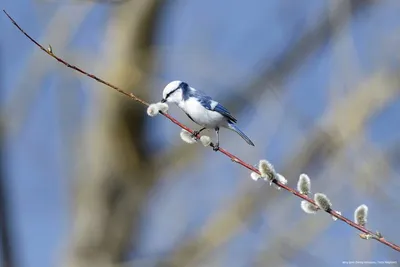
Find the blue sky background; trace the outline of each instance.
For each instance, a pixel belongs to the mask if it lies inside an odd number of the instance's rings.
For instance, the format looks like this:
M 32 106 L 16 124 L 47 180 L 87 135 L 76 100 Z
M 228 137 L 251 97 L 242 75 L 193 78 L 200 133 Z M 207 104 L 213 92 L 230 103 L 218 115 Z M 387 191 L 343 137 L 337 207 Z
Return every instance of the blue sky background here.
M 62 255 L 70 225 L 71 185 L 71 169 L 74 164 L 66 142 L 79 132 L 88 110 L 96 108 L 87 90 L 96 85 L 55 62 L 38 83 L 32 84 L 27 78 L 26 65 L 34 52 L 36 64 L 52 61 L 24 37 L 4 16 L 0 16 L 1 47 L 1 99 L 2 113 L 9 119 L 5 144 L 6 187 L 9 191 L 16 248 L 21 266 L 53 266 Z M 293 1 L 218 1 L 207 0 L 203 1 L 177 1 L 168 6 L 160 17 L 155 43 L 160 50 L 150 102 L 159 100 L 162 87 L 168 81 L 178 79 L 184 80 L 216 97 L 222 104 L 228 95 L 237 94 L 247 100 L 244 90 L 247 83 L 257 76 L 265 62 L 273 62 L 283 54 L 290 45 L 330 12 L 332 2 L 317 0 L 299 2 Z M 396 1 L 384 1 L 355 14 L 337 37 L 328 41 L 319 49 L 313 52 L 282 84 L 276 85 L 276 93 L 264 92 L 237 116 L 242 127 L 258 146 L 251 148 L 231 133 L 222 131 L 223 146 L 254 164 L 261 158 L 269 158 L 278 168 L 283 166 L 293 149 L 316 127 L 330 103 L 332 92 L 344 97 L 361 83 L 380 70 L 399 71 L 398 48 L 400 44 L 400 3 Z M 168 170 L 159 184 L 155 188 L 144 215 L 141 242 L 138 250 L 132 253 L 132 259 L 154 255 L 162 257 L 183 237 L 195 233 L 213 216 L 234 201 L 244 188 L 255 190 L 263 188 L 267 194 L 275 189 L 248 179 L 248 172 L 231 163 L 225 158 L 199 146 L 197 152 L 202 163 L 191 162 L 177 170 Z M 399 169 L 392 166 L 385 184 L 375 184 L 387 197 L 382 201 L 369 190 L 358 190 L 353 175 L 362 164 L 363 146 L 352 143 L 339 153 L 346 161 L 346 169 L 323 165 L 324 170 L 303 170 L 318 175 L 315 179 L 321 191 L 328 190 L 334 178 L 342 181 L 332 190 L 332 200 L 336 208 L 351 219 L 354 208 L 365 202 L 370 208 L 370 228 L 379 230 L 391 240 L 400 243 L 399 220 Z M 280 235 L 273 228 L 275 217 L 287 219 L 287 230 L 296 228 L 297 220 L 307 218 L 298 207 L 299 200 L 285 192 L 279 192 L 276 205 L 268 204 L 246 222 L 240 233 L 215 252 L 223 258 L 221 266 L 251 266 L 258 253 L 270 245 L 270 240 Z M 353 246 L 365 246 L 365 250 L 372 248 L 367 260 L 399 260 L 400 256 L 379 243 L 358 241 L 355 230 L 337 221 L 331 224 L 307 245 L 306 250 L 330 266 L 340 266 L 342 260 L 355 260 Z M 43 40 L 45 31 L 53 14 L 60 8 L 71 13 L 89 4 L 72 4 L 67 1 L 53 2 L 20 0 L 16 1 L 7 0 L 1 4 L 28 33 L 45 45 L 55 40 Z M 73 53 L 82 53 L 93 59 L 102 54 L 102 42 L 110 14 L 111 5 L 94 4 L 82 23 L 65 46 L 69 59 Z M 400 97 L 395 98 L 367 121 L 364 136 L 378 151 L 386 151 L 399 142 L 400 132 Z M 148 141 L 156 152 L 159 145 L 167 149 L 180 144 L 177 127 L 166 120 L 157 117 L 148 121 L 148 127 L 152 133 Z M 26 115 L 20 123 L 7 108 L 15 95 L 25 97 L 35 90 L 41 91 L 29 103 Z M 60 114 L 59 107 L 63 97 L 71 97 L 74 106 L 68 114 Z M 304 256 L 300 253 L 289 260 L 292 266 L 304 266 Z M 290 210 L 283 214 L 277 207 L 283 201 L 294 202 Z M 187 123 L 187 119 L 174 107 L 170 112 Z M 324 213 L 307 220 L 331 220 Z M 297 177 L 287 177 L 291 186 L 295 186 Z M 85 68 L 92 72 L 91 63 L 85 62 Z M 182 213 L 178 219 L 173 215 L 178 210 Z

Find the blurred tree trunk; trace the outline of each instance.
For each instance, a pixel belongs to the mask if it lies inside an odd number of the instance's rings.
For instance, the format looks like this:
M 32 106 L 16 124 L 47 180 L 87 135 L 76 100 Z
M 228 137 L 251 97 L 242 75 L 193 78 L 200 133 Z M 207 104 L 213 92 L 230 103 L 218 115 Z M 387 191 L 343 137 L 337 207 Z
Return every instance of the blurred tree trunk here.
M 7 191 L 7 183 L 5 175 L 4 166 L 4 150 L 3 137 L 4 139 L 3 130 L 3 125 L 1 122 L 0 129 L 0 227 L 1 247 L 2 267 L 16 267 L 15 255 L 12 237 L 12 224 L 9 199 L 9 195 Z
M 128 252 L 132 249 L 131 240 L 134 242 L 138 229 L 142 206 L 146 202 L 149 192 L 157 178 L 152 167 L 152 160 L 145 147 L 145 111 L 142 106 L 108 89 L 100 87 L 93 91 L 95 110 L 88 120 L 82 141 L 77 151 L 76 158 L 80 165 L 75 183 L 75 198 L 71 239 L 69 252 L 63 266 L 112 266 L 122 261 Z M 131 89 L 136 94 L 146 97 L 150 79 L 149 72 L 152 52 L 151 46 L 157 15 L 162 8 L 161 1 L 151 0 L 137 0 L 115 6 L 109 24 L 104 43 L 107 47 L 100 72 L 96 71 L 103 78 L 127 90 Z
M 5 133 L 4 121 L 0 119 L 0 237 L 1 255 L 2 259 L 1 262 L 3 267 L 16 267 L 17 263 L 15 259 L 14 243 L 12 238 L 13 236 L 10 204 L 9 200 L 9 196 L 7 188 L 7 182 L 5 170 L 4 158 L 4 139 Z M 3 72 L 2 67 L 3 57 L 2 50 L 0 46 L 0 87 L 4 80 L 2 76 Z

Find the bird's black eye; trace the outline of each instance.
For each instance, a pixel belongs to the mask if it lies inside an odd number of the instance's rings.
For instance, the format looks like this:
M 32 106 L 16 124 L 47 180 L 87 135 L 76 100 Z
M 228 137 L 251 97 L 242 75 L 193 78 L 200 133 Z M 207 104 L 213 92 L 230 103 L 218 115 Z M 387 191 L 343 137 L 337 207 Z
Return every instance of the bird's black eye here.
M 189 87 L 187 83 L 183 82 L 181 82 L 178 86 L 178 87 L 173 90 L 166 95 L 165 99 L 168 99 L 169 96 L 173 94 L 173 93 L 179 89 L 182 89 L 182 91 L 186 91 L 188 88 Z
M 168 99 L 170 95 L 174 93 L 174 92 L 180 88 L 180 86 L 179 86 L 173 90 L 166 95 L 165 99 Z

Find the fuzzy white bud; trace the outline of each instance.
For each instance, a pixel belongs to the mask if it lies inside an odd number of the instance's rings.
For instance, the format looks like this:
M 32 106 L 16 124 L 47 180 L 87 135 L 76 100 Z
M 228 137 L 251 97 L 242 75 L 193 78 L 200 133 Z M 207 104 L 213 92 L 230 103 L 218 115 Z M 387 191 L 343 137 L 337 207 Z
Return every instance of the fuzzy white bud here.
M 309 214 L 315 214 L 319 209 L 319 207 L 305 200 L 304 200 L 302 201 L 301 202 L 301 207 L 303 211 Z
M 261 177 L 258 173 L 254 172 L 251 172 L 250 177 L 251 175 L 251 178 L 255 181 L 259 180 Z
M 157 104 L 150 104 L 147 109 L 147 114 L 152 117 L 156 116 L 159 112 L 159 108 L 158 108 Z
M 183 129 L 182 129 L 180 133 L 180 136 L 183 141 L 189 144 L 193 144 L 196 143 L 196 139 L 191 136 L 193 135 L 189 132 Z
M 307 174 L 301 174 L 298 181 L 297 185 L 297 189 L 301 194 L 306 195 L 310 194 L 311 190 L 311 184 L 310 179 Z
M 261 178 L 262 177 L 265 179 L 263 180 L 271 181 L 277 178 L 277 174 L 272 164 L 266 160 L 260 160 L 259 163 L 258 168 L 261 174 Z
M 202 136 L 201 135 L 200 140 L 203 145 L 203 146 L 208 147 L 211 143 L 211 138 L 208 136 Z
M 368 208 L 365 204 L 358 206 L 354 213 L 354 219 L 357 224 L 364 227 L 366 225 L 367 221 L 368 212 Z
M 332 205 L 330 201 L 326 195 L 321 193 L 316 193 L 314 196 L 314 200 L 318 206 L 320 208 L 326 211 L 329 211 L 331 209 Z
M 159 103 L 154 104 L 157 106 L 158 110 L 164 113 L 166 113 L 168 111 L 169 107 L 167 103 L 157 102 Z

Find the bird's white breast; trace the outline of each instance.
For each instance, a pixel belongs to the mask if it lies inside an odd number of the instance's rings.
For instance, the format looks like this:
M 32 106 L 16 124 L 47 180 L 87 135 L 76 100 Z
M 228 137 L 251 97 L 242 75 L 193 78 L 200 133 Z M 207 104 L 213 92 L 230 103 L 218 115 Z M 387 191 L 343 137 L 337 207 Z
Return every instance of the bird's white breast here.
M 215 128 L 218 126 L 222 126 L 227 122 L 224 116 L 217 112 L 209 110 L 204 107 L 194 98 L 190 98 L 185 101 L 181 101 L 178 105 L 181 109 L 187 113 L 196 123 L 202 126 L 209 128 Z

